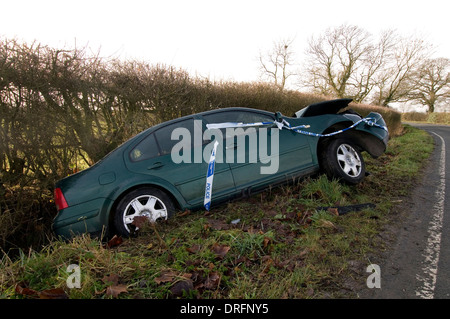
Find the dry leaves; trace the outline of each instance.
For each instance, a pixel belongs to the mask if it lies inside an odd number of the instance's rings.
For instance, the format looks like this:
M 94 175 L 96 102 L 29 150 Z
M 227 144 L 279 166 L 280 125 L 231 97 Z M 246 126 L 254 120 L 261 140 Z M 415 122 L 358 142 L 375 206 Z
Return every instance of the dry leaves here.
M 201 245 L 195 244 L 190 247 L 187 247 L 186 249 L 189 253 L 194 254 L 200 251 L 201 247 Z
M 160 276 L 159 276 L 154 279 L 155 281 L 158 285 L 162 283 L 171 282 L 177 277 L 177 273 L 171 270 L 168 270 L 161 272 Z
M 127 287 L 126 285 L 120 284 L 119 283 L 119 276 L 115 274 L 111 274 L 111 275 L 102 277 L 102 281 L 106 284 L 109 285 L 106 289 L 105 294 L 114 298 L 118 298 L 119 294 L 128 292 Z
M 143 228 L 150 223 L 149 219 L 147 217 L 143 216 L 137 216 L 133 218 L 133 220 L 132 225 L 136 226 L 137 229 L 139 229 Z
M 204 284 L 204 287 L 207 289 L 213 290 L 218 288 L 220 284 L 221 276 L 220 274 L 216 272 L 213 272 L 209 274 Z
M 16 285 L 15 290 L 16 293 L 23 296 L 28 298 L 41 299 L 68 299 L 68 297 L 64 290 L 65 289 L 60 288 L 48 289 L 49 290 L 38 291 L 28 288 L 24 283 L 20 283 Z
M 185 208 L 184 212 L 178 214 L 177 216 L 180 217 L 186 216 L 190 214 L 190 210 L 186 209 Z
M 223 259 L 230 249 L 232 247 L 225 245 L 220 245 L 216 243 L 215 243 L 212 248 L 212 251 L 216 254 L 216 258 L 221 259 Z
M 108 249 L 110 249 L 118 246 L 122 244 L 123 242 L 123 238 L 119 236 L 115 235 L 103 246 L 103 248 Z
M 165 270 L 160 273 L 159 276 L 154 279 L 157 284 L 164 284 L 171 283 L 170 290 L 172 297 L 180 297 L 188 295 L 191 290 L 201 290 L 206 289 L 211 290 L 215 290 L 219 288 L 222 276 L 219 272 L 213 271 L 209 272 L 208 275 L 205 275 L 205 271 L 201 269 L 197 269 L 189 273 L 178 273 L 173 270 Z M 215 266 L 211 263 L 209 269 L 213 269 Z
M 337 207 L 330 207 L 327 209 L 327 213 L 328 212 L 333 215 L 338 216 L 339 216 L 339 212 Z
M 119 294 L 128 292 L 127 287 L 127 286 L 122 284 L 120 285 L 116 285 L 107 287 L 106 291 L 106 295 L 114 298 L 118 298 Z

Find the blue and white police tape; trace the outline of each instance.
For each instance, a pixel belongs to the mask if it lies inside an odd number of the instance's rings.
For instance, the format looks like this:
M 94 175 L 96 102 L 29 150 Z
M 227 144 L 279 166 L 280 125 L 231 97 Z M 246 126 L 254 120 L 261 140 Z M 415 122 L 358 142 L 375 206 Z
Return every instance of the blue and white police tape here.
M 216 123 L 206 124 L 207 128 L 210 129 L 232 128 L 245 127 L 261 126 L 266 125 L 272 125 L 275 123 L 273 122 L 257 122 L 253 123 L 231 122 L 224 122 L 222 123 Z
M 374 118 L 365 117 L 356 122 L 347 128 L 330 133 L 324 134 L 317 133 L 301 130 L 299 128 L 310 128 L 310 125 L 301 125 L 293 127 L 284 119 L 280 122 L 276 121 L 272 122 L 258 122 L 252 123 L 232 122 L 216 123 L 206 124 L 207 128 L 211 129 L 249 127 L 271 125 L 275 125 L 281 130 L 282 128 L 294 131 L 300 134 L 317 137 L 328 137 L 336 135 L 342 133 L 355 127 L 359 124 L 363 122 L 370 126 L 374 126 L 388 131 L 387 127 L 376 123 Z
M 356 122 L 350 126 L 344 129 L 333 132 L 332 133 L 322 134 L 311 132 L 300 130 L 298 129 L 301 128 L 308 128 L 311 126 L 307 125 L 302 125 L 294 127 L 291 127 L 290 123 L 283 119 L 282 123 L 284 128 L 295 131 L 296 133 L 317 137 L 328 137 L 340 134 L 355 127 L 359 124 L 363 122 L 370 126 L 372 126 L 380 128 L 388 132 L 388 128 L 385 126 L 375 123 L 376 119 L 367 117 Z M 278 126 L 277 124 L 278 128 L 280 128 L 279 124 Z
M 205 191 L 204 202 L 204 206 L 207 211 L 209 211 L 211 203 L 212 193 L 212 189 L 214 173 L 215 165 L 215 160 L 218 143 L 218 141 L 215 141 L 211 154 L 208 166 L 207 176 L 206 180 Z

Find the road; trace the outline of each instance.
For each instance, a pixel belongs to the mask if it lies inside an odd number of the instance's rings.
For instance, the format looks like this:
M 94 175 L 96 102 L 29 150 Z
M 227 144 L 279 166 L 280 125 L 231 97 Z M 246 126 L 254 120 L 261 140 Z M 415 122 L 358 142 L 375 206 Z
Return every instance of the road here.
M 363 291 L 360 296 L 364 298 L 395 299 L 413 299 L 417 298 L 434 299 L 450 299 L 450 172 L 450 155 L 450 126 L 411 124 L 429 132 L 435 141 L 436 146 L 424 173 L 423 181 L 414 189 L 410 201 L 403 204 L 404 212 L 398 216 L 402 219 L 396 227 L 396 239 L 392 248 L 383 256 L 389 256 L 379 260 L 371 260 L 371 263 L 380 265 L 380 288 L 374 287 Z

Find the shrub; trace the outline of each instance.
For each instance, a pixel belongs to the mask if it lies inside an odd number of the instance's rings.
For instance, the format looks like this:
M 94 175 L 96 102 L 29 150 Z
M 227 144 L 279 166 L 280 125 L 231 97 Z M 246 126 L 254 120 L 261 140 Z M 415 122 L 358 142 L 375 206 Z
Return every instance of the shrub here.
M 408 112 L 406 113 L 402 113 L 402 120 L 404 121 L 423 122 L 437 124 L 450 124 L 450 113 L 440 113 L 436 112 L 432 113 L 412 112 Z

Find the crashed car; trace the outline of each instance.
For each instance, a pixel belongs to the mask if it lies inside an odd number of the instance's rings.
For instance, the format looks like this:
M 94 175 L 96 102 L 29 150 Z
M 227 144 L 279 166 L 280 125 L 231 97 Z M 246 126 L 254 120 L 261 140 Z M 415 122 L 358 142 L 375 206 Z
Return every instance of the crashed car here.
M 386 149 L 389 134 L 382 116 L 374 111 L 364 118 L 352 110 L 344 110 L 352 99 L 339 99 L 310 105 L 290 116 L 255 109 L 235 107 L 213 110 L 187 116 L 156 125 L 131 138 L 91 167 L 58 181 L 55 186 L 55 202 L 58 212 L 53 223 L 53 229 L 56 235 L 66 238 L 83 233 L 98 234 L 105 231 L 127 237 L 135 233 L 138 227 L 135 219 L 144 217 L 151 221 L 169 218 L 177 211 L 202 209 L 208 196 L 212 205 L 262 190 L 272 185 L 283 183 L 322 171 L 329 176 L 350 184 L 356 184 L 362 181 L 366 175 L 364 160 L 361 153 L 365 151 L 373 157 L 379 157 Z M 213 184 L 205 183 L 213 175 Z

